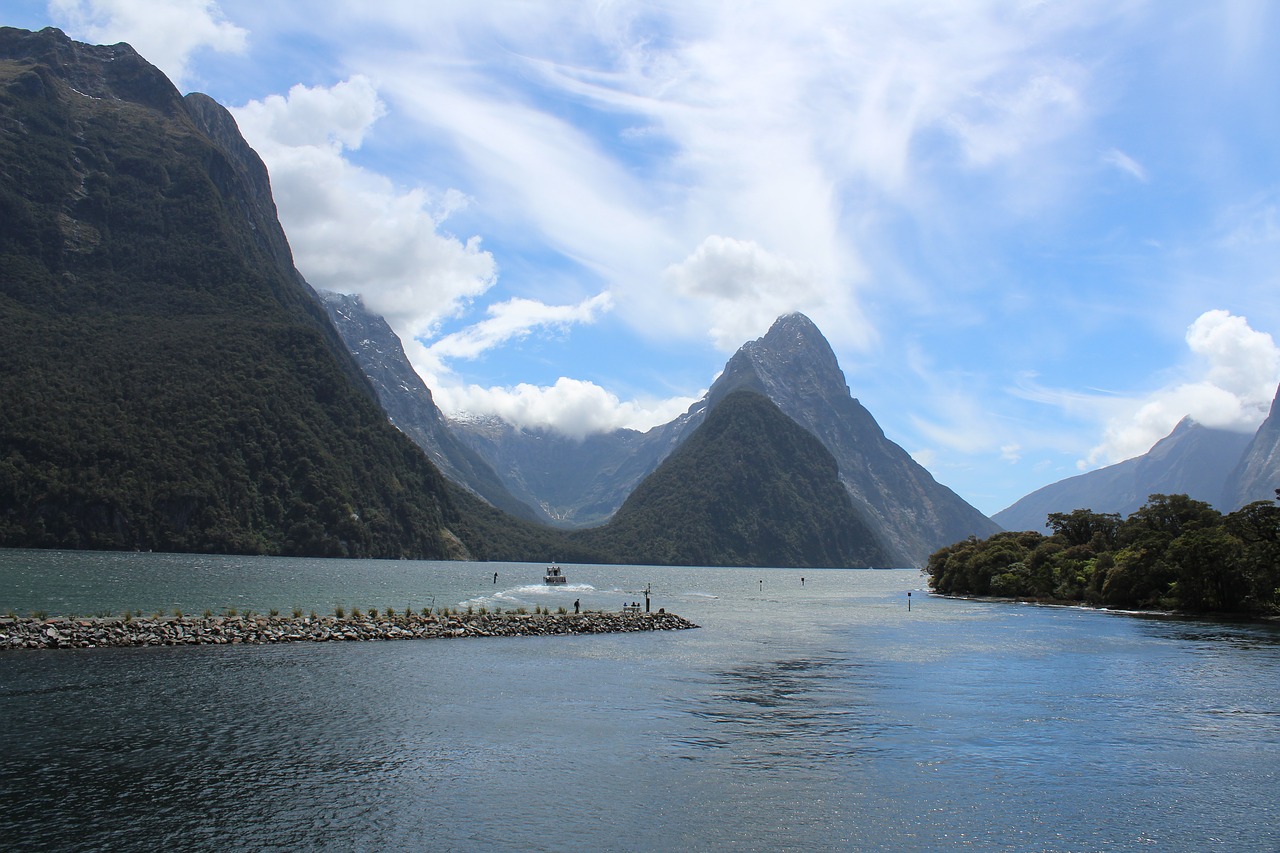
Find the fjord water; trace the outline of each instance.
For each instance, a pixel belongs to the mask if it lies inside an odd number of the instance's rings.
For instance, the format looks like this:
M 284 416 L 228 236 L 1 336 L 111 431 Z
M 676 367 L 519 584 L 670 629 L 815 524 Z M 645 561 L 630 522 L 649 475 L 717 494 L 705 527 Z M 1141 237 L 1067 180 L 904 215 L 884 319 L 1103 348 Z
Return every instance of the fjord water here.
M 16 849 L 653 850 L 1276 850 L 1280 842 L 1280 634 L 1274 626 L 1117 615 L 1084 610 L 941 599 L 924 594 L 919 572 L 566 566 L 567 588 L 542 587 L 542 566 L 522 564 L 338 561 L 0 550 L 0 612 L 199 611 L 444 606 L 617 609 L 651 583 L 654 604 L 694 620 L 698 631 L 591 636 L 245 646 L 0 652 L 0 837 Z

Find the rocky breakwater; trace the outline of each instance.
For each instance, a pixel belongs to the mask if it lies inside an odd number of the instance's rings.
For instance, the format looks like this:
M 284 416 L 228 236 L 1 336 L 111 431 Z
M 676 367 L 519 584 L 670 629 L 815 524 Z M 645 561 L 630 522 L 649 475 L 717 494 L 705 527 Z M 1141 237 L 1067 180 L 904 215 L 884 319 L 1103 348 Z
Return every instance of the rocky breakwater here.
M 136 618 L 103 617 L 42 619 L 15 617 L 0 618 L 0 649 L 39 649 L 198 645 L 274 644 L 279 643 L 479 637 L 502 637 L 620 633 L 624 632 L 691 629 L 699 626 L 678 616 L 666 613 L 622 614 L 596 612 L 577 614 L 473 614 L 379 617 L 279 617 L 183 616 Z

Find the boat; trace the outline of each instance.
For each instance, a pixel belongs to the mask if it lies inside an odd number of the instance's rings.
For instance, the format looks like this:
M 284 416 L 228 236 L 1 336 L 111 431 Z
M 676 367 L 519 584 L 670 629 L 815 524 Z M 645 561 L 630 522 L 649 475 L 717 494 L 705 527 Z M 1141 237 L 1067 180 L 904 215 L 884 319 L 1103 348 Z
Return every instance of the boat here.
M 544 578 L 544 584 L 552 585 L 567 584 L 567 578 L 562 572 L 560 567 L 554 565 L 547 568 Z

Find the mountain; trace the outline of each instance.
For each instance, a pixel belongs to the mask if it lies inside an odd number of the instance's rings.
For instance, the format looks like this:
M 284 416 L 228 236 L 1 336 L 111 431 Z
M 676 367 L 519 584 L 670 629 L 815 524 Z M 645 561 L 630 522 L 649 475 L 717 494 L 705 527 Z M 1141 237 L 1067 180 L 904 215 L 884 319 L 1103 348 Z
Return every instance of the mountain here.
M 758 390 L 775 402 L 782 411 L 818 438 L 837 460 L 841 480 L 858 507 L 863 508 L 876 532 L 899 565 L 923 565 L 934 550 L 972 535 L 984 537 L 999 531 L 994 523 L 934 478 L 899 446 L 887 438 L 871 414 L 850 393 L 833 350 L 816 326 L 805 315 L 797 313 L 780 317 L 762 338 L 745 344 L 731 359 L 706 396 L 710 405 L 736 389 Z
M 1255 501 L 1270 501 L 1276 498 L 1276 489 L 1280 489 L 1280 389 L 1278 389 L 1268 415 L 1245 450 L 1238 464 L 1229 476 L 1226 487 L 1226 503 L 1228 508 L 1235 509 Z
M 359 364 L 391 422 L 415 442 L 450 479 L 468 489 L 492 505 L 514 516 L 533 521 L 537 516 L 528 505 L 518 500 L 508 491 L 490 465 L 473 450 L 459 441 L 434 402 L 431 392 L 410 365 L 400 340 L 382 317 L 367 310 L 359 297 L 320 290 L 319 297 L 352 356 Z
M 1227 511 L 1237 508 L 1224 494 L 1229 472 L 1235 467 L 1250 440 L 1248 435 L 1204 426 L 1188 417 L 1183 419 L 1169 435 L 1159 441 L 1146 454 L 1054 483 L 1033 492 L 993 516 L 993 520 L 1007 530 L 1045 530 L 1048 513 L 1087 509 L 1100 513 L 1116 513 L 1126 517 L 1144 505 L 1151 494 L 1184 494 Z
M 523 430 L 504 424 L 454 424 L 460 438 L 491 463 L 511 491 L 562 524 L 596 523 L 609 517 L 638 483 L 697 429 L 715 403 L 736 389 L 754 390 L 767 396 L 786 414 L 818 438 L 837 460 L 841 479 L 856 505 L 864 512 L 892 563 L 921 566 L 935 549 L 971 535 L 988 536 L 1000 528 L 949 489 L 941 485 L 900 447 L 887 438 L 870 413 L 851 395 L 832 349 L 815 325 L 801 313 L 780 317 L 764 337 L 740 347 L 705 397 L 677 419 L 643 434 L 624 430 L 576 441 L 548 431 Z
M 311 289 L 296 271 L 271 198 L 268 174 L 225 110 L 204 95 L 181 96 L 168 80 L 127 45 L 93 46 L 76 43 L 54 28 L 35 33 L 0 27 L 0 473 L 0 546 L 22 546 L 436 558 L 458 556 L 490 546 L 486 541 L 464 542 L 455 529 L 493 535 L 497 522 L 463 517 L 448 482 L 413 443 L 391 426 Z
M 625 563 L 809 567 L 857 567 L 890 565 L 893 561 L 881 547 L 877 535 L 857 511 L 839 478 L 837 462 L 821 443 L 761 394 L 740 390 L 722 396 L 700 426 L 627 499 L 609 523 L 602 527 L 574 534 L 572 538 Z

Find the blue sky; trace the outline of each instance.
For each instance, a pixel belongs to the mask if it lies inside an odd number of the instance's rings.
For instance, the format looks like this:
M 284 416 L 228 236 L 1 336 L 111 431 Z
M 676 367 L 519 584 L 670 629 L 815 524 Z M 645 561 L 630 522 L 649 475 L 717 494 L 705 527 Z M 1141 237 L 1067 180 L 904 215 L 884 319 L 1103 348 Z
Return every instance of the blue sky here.
M 360 293 L 391 321 L 442 407 L 577 434 L 624 425 L 642 429 L 670 419 L 703 393 L 731 353 L 787 311 L 805 311 L 831 340 L 852 390 L 892 438 L 977 508 L 992 514 L 1043 484 L 1144 452 L 1187 414 L 1209 425 L 1251 432 L 1263 418 L 1280 380 L 1280 263 L 1280 52 L 1280 12 L 1269 2 L 982 2 L 560 2 L 249 2 L 245 0 L 9 0 L 0 23 L 33 29 L 53 24 L 84 42 L 129 42 L 186 91 L 203 91 L 227 106 L 270 169 L 278 206 L 300 270 L 317 287 Z

